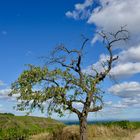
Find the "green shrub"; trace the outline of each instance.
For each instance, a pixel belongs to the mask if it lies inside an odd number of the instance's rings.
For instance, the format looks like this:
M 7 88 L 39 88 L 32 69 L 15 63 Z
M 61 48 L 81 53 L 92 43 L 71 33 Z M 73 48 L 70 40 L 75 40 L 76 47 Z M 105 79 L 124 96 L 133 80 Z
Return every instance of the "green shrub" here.
M 124 121 L 120 121 L 112 122 L 102 123 L 102 125 L 105 125 L 109 127 L 112 126 L 118 126 L 124 129 L 136 129 L 140 128 L 140 122 L 132 122 L 125 120 Z
M 31 135 L 35 135 L 43 132 L 47 132 L 52 133 L 57 129 L 59 129 L 59 127 L 63 127 L 64 125 L 61 123 L 49 118 L 50 119 L 44 118 L 35 117 L 25 116 L 15 116 L 8 114 L 10 115 L 4 114 L 0 114 L 0 140 L 28 140 Z

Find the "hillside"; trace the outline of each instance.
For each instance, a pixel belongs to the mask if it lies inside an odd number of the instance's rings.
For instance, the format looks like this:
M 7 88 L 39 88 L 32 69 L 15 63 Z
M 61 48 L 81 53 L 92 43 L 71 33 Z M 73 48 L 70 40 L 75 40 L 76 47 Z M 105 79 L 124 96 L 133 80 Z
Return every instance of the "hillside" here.
M 22 140 L 27 139 L 30 135 L 34 135 L 43 132 L 47 132 L 52 133 L 57 130 L 60 130 L 60 128 L 63 128 L 64 124 L 61 123 L 57 121 L 50 118 L 33 117 L 29 116 L 15 116 L 11 114 L 0 114 L 0 140 L 4 140 L 8 139 L 13 140 L 19 139 Z

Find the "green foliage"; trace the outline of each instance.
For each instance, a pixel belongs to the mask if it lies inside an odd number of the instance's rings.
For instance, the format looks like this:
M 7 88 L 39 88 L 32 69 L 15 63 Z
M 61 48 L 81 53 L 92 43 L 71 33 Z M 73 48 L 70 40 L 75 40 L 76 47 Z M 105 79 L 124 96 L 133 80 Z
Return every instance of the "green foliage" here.
M 124 129 L 139 129 L 140 127 L 140 122 L 132 122 L 125 120 L 123 121 L 110 122 L 104 123 L 99 124 L 101 123 L 98 124 L 100 125 L 104 125 L 109 127 L 114 126 L 118 126 Z
M 13 83 L 11 87 L 12 91 L 9 96 L 16 94 L 18 95 L 17 100 L 21 100 L 20 101 L 17 105 L 17 109 L 22 111 L 25 110 L 29 110 L 30 113 L 34 108 L 38 108 L 43 112 L 45 107 L 47 107 L 48 114 L 52 115 L 51 114 L 52 112 L 56 112 L 57 113 L 61 116 L 63 116 L 65 110 L 69 110 L 73 112 L 75 109 L 72 108 L 72 103 L 75 102 L 79 102 L 83 103 L 88 93 L 88 97 L 93 95 L 90 95 L 94 93 L 93 99 L 95 105 L 97 101 L 98 103 L 101 101 L 102 96 L 100 96 L 99 91 L 96 87 L 94 81 L 95 83 L 95 79 L 94 79 L 89 76 L 85 74 L 81 73 L 81 76 L 74 75 L 72 71 L 68 68 L 62 69 L 57 68 L 52 70 L 50 70 L 46 67 L 38 67 L 31 65 L 29 65 L 28 69 L 23 71 L 22 73 L 17 80 Z M 47 101 L 48 105 L 44 107 L 44 105 Z M 82 82 L 80 78 L 80 77 L 82 77 Z M 68 94 L 71 92 L 73 94 Z M 77 113 L 76 110 L 75 113 Z
M 0 140 L 25 140 L 29 138 L 29 136 L 38 134 L 43 132 L 47 132 L 52 133 L 56 130 L 64 127 L 65 126 L 61 123 L 50 118 L 41 118 L 37 117 L 19 116 L 11 116 L 6 114 L 0 114 Z
M 22 111 L 28 109 L 31 111 L 35 108 L 37 108 L 41 109 L 42 112 L 44 109 L 43 103 L 47 101 L 48 100 L 53 98 L 53 101 L 50 101 L 48 107 L 48 111 L 50 114 L 53 110 L 61 115 L 62 115 L 62 111 L 60 108 L 61 106 L 64 110 L 65 106 L 65 102 L 63 96 L 62 98 L 62 94 L 65 94 L 66 92 L 65 88 L 61 86 L 56 86 L 57 84 L 58 83 L 54 81 L 56 80 L 60 80 L 62 79 L 58 79 L 63 75 L 67 75 L 67 73 L 65 70 L 64 72 L 59 69 L 54 69 L 56 70 L 49 71 L 47 67 L 42 67 L 44 68 L 38 67 L 34 67 L 36 66 L 29 65 L 29 69 L 24 71 L 23 72 L 20 76 L 17 81 L 12 84 L 12 91 L 10 95 L 17 94 L 21 93 L 19 97 L 17 97 L 17 100 L 21 100 L 21 102 L 17 105 L 17 109 L 18 109 Z M 53 82 L 51 83 L 48 82 Z M 40 88 L 41 86 L 41 90 Z

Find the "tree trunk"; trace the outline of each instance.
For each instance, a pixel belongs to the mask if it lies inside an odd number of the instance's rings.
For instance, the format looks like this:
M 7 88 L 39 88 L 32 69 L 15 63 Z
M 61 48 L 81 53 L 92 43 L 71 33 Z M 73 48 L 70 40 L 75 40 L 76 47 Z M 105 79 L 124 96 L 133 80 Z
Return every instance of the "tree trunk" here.
M 87 118 L 88 117 L 84 116 L 79 118 L 80 124 L 80 140 L 88 140 L 87 129 Z

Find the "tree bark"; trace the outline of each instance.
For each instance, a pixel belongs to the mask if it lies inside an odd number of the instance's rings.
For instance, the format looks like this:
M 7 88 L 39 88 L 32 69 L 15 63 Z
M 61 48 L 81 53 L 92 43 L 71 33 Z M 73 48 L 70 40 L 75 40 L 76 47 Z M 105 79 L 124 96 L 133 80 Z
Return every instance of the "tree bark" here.
M 88 140 L 87 129 L 87 117 L 85 116 L 83 116 L 79 118 L 80 124 L 80 140 Z

